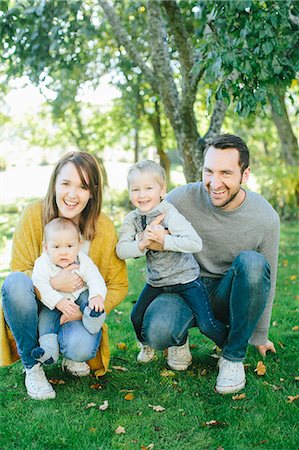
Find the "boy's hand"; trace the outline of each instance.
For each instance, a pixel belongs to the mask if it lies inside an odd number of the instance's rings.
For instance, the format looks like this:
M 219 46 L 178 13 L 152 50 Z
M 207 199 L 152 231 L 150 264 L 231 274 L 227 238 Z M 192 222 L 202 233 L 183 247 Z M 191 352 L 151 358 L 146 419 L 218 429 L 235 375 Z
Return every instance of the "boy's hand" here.
M 104 299 L 99 295 L 94 297 L 89 300 L 89 307 L 97 312 L 99 311 L 102 312 L 104 311 Z

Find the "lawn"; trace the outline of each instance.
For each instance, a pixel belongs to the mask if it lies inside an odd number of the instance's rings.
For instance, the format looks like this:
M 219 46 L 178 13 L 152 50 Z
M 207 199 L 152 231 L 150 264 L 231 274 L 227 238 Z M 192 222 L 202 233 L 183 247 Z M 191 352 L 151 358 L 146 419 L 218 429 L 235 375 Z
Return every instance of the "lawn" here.
M 295 450 L 299 448 L 298 425 L 298 402 L 294 398 L 298 393 L 298 308 L 298 276 L 296 272 L 298 265 L 298 225 L 286 222 L 282 227 L 277 292 L 271 323 L 270 338 L 276 343 L 277 355 L 268 355 L 264 362 L 266 369 L 265 375 L 258 375 L 255 370 L 260 357 L 254 348 L 249 348 L 246 360 L 247 387 L 241 392 L 246 395 L 235 399 L 233 395 L 221 396 L 214 393 L 217 359 L 212 343 L 195 329 L 190 331 L 190 339 L 193 363 L 185 373 L 167 371 L 164 352 L 157 352 L 156 360 L 146 365 L 137 364 L 136 357 L 138 350 L 129 317 L 132 306 L 145 280 L 144 260 L 133 260 L 128 263 L 130 282 L 129 294 L 125 300 L 107 319 L 110 329 L 111 356 L 110 370 L 104 377 L 97 379 L 92 376 L 82 379 L 76 379 L 62 372 L 59 364 L 46 369 L 47 375 L 55 383 L 56 399 L 43 402 L 33 401 L 27 397 L 21 363 L 0 369 L 1 391 L 0 450 L 35 449 L 41 450 L 70 449 L 132 450 L 141 449 L 170 450 L 209 449 L 242 450 L 254 448 Z M 1 224 L 3 234 L 10 237 L 10 220 Z M 7 272 L 2 270 L 2 282 Z M 108 404 L 106 410 L 99 407 Z

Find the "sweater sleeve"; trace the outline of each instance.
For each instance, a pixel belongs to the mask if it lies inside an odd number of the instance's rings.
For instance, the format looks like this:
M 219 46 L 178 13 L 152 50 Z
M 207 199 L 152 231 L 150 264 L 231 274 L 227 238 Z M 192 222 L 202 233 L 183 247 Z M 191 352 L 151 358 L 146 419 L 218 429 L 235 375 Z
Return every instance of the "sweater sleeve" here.
M 168 211 L 166 219 L 166 223 L 170 234 L 165 236 L 164 246 L 164 250 L 169 251 L 188 253 L 196 253 L 202 251 L 202 241 L 200 237 L 192 226 L 190 222 L 181 214 L 174 207 Z
M 123 260 L 130 258 L 136 258 L 145 255 L 146 251 L 142 252 L 139 248 L 137 239 L 135 239 L 137 231 L 134 225 L 132 215 L 130 214 L 125 217 L 125 218 L 121 228 L 118 242 L 116 247 L 116 251 L 119 258 Z
M 79 257 L 82 262 L 84 261 L 84 268 L 83 272 L 80 272 L 84 282 L 86 283 L 89 291 L 89 299 L 99 295 L 105 299 L 107 292 L 107 288 L 104 280 L 98 268 L 89 257 L 81 252 Z
M 36 202 L 31 204 L 25 208 L 16 226 L 13 238 L 11 265 L 11 271 L 18 271 L 26 273 L 30 278 L 31 276 L 35 260 L 41 255 L 43 234 L 42 233 L 42 213 L 41 202 Z
M 263 345 L 267 342 L 272 310 L 275 294 L 278 260 L 279 239 L 280 231 L 280 227 L 279 216 L 275 212 L 275 216 L 265 231 L 264 238 L 258 251 L 263 254 L 270 266 L 271 274 L 271 287 L 267 303 L 264 311 L 249 342 L 254 345 Z
M 50 281 L 51 275 L 48 264 L 47 264 L 40 258 L 38 258 L 35 263 L 32 274 L 32 280 L 34 287 L 38 289 L 40 295 L 40 299 L 43 304 L 51 310 L 54 310 L 58 302 L 64 298 L 63 294 L 57 291 L 51 287 Z

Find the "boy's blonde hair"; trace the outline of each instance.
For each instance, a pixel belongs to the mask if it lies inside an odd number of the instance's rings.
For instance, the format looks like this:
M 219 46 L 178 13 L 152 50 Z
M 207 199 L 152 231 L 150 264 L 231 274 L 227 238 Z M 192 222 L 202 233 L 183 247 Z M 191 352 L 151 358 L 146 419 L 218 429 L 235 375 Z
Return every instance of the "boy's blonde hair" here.
M 151 160 L 141 160 L 133 165 L 129 170 L 127 177 L 128 190 L 129 189 L 134 175 L 139 172 L 147 172 L 151 173 L 160 186 L 163 187 L 166 185 L 166 176 L 164 168 L 162 167 L 157 163 Z
M 44 241 L 45 243 L 49 239 L 49 235 L 51 231 L 71 230 L 72 228 L 78 237 L 78 240 L 81 240 L 81 234 L 79 226 L 74 222 L 70 219 L 59 217 L 50 221 L 44 228 Z

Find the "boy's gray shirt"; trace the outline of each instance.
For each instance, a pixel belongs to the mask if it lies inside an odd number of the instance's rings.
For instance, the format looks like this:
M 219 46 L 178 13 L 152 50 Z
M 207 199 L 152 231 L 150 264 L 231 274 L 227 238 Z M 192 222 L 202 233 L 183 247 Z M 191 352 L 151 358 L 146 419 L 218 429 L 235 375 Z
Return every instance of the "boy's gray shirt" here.
M 202 241 L 190 223 L 183 215 L 179 213 L 175 207 L 164 199 L 158 206 L 146 214 L 143 214 L 137 209 L 129 213 L 125 218 L 120 231 L 119 240 L 116 247 L 117 256 L 121 259 L 134 258 L 146 255 L 146 263 L 147 281 L 150 285 L 155 287 L 168 286 L 179 284 L 183 284 L 195 280 L 199 275 L 199 266 L 192 253 L 200 252 L 202 248 Z M 163 227 L 169 230 L 170 234 L 165 236 L 164 247 L 164 251 L 154 251 L 150 250 L 140 251 L 138 239 L 136 239 L 136 234 L 143 231 L 142 220 L 142 215 L 147 225 L 156 217 L 164 212 L 165 217 L 161 223 Z
M 203 243 L 203 251 L 194 255 L 201 268 L 201 277 L 221 278 L 229 269 L 233 261 L 242 251 L 251 250 L 262 253 L 270 265 L 271 271 L 271 289 L 266 307 L 249 342 L 255 345 L 263 345 L 267 342 L 272 308 L 275 292 L 277 269 L 280 224 L 278 215 L 268 201 L 260 195 L 244 189 L 246 197 L 243 203 L 234 210 L 226 211 L 218 207 L 213 206 L 202 182 L 195 182 L 176 188 L 167 195 L 167 200 L 173 204 L 190 222 L 202 239 Z

